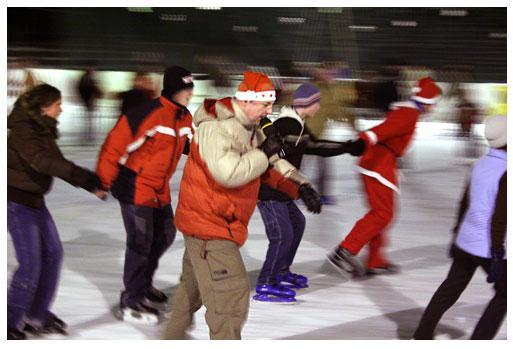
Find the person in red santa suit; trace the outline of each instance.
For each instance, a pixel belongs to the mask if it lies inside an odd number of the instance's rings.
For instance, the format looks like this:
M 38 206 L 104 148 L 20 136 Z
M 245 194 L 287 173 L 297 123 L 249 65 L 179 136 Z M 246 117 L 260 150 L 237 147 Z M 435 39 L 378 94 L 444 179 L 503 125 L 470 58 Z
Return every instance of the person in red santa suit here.
M 359 139 L 348 144 L 348 152 L 352 155 L 361 157 L 358 169 L 360 173 L 370 209 L 354 226 L 348 235 L 328 256 L 328 261 L 343 274 L 352 274 L 357 276 L 398 273 L 399 267 L 391 263 L 385 256 L 383 250 L 386 244 L 385 231 L 390 224 L 394 215 L 394 192 L 398 192 L 397 161 L 405 152 L 412 139 L 416 126 L 421 114 L 429 111 L 441 95 L 441 90 L 431 78 L 426 77 L 419 80 L 413 90 L 413 95 L 409 101 L 393 103 L 383 122 L 367 131 L 360 133 Z M 356 256 L 365 245 L 369 245 L 369 252 L 365 268 L 360 262 Z

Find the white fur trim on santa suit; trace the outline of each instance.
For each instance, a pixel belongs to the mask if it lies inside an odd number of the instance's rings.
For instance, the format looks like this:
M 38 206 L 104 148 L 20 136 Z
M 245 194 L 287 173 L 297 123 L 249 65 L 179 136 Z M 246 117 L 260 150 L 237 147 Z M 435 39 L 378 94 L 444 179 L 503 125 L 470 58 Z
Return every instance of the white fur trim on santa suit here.
M 368 137 L 368 138 L 371 144 L 374 145 L 377 143 L 378 139 L 377 135 L 372 131 L 367 131 L 363 133 Z
M 419 102 L 424 104 L 428 104 L 431 105 L 436 103 L 440 97 L 441 96 L 436 96 L 432 98 L 426 98 L 418 96 L 414 95 L 416 96 L 412 96 L 411 99 Z
M 374 171 L 371 171 L 359 166 L 357 166 L 357 171 L 364 175 L 375 178 L 377 180 L 382 184 L 388 187 L 393 190 L 397 193 L 399 194 L 399 188 L 391 182 L 389 181 L 380 174 Z
M 395 110 L 398 109 L 402 107 L 416 109 L 416 110 L 420 110 L 416 104 L 410 101 L 402 101 L 400 102 L 395 102 L 390 104 L 390 108 L 391 110 Z
M 260 91 L 258 92 L 249 90 L 247 91 L 237 91 L 235 94 L 236 99 L 240 100 L 241 101 L 255 101 L 270 102 L 274 102 L 276 99 L 276 94 L 274 90 L 264 91 Z

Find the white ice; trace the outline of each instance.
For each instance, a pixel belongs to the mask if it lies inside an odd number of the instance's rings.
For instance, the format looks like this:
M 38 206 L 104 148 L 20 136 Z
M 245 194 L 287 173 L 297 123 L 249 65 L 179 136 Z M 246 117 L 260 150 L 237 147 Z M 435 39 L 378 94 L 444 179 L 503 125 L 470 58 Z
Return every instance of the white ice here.
M 439 132 L 436 136 L 420 133 L 406 162 L 398 205 L 400 210 L 390 231 L 389 257 L 402 266 L 400 275 L 376 277 L 365 281 L 345 280 L 326 263 L 325 256 L 349 231 L 354 223 L 366 210 L 360 184 L 354 169 L 354 158 L 344 155 L 332 160 L 330 186 L 338 201 L 336 206 L 324 206 L 322 215 L 311 215 L 300 205 L 307 218 L 306 231 L 292 270 L 310 277 L 310 288 L 298 292 L 299 304 L 293 306 L 258 304 L 251 303 L 248 320 L 243 330 L 243 339 L 408 339 L 413 332 L 428 301 L 448 272 L 450 260 L 447 256 L 447 249 L 459 199 L 470 168 L 469 162 L 456 159 L 462 145 Z M 122 282 L 125 235 L 117 201 L 111 197 L 107 202 L 100 201 L 88 193 L 57 180 L 52 191 L 47 197 L 47 204 L 57 224 L 64 247 L 65 254 L 61 280 L 53 311 L 69 323 L 71 339 L 159 339 L 167 324 L 156 326 L 133 325 L 119 321 L 112 314 L 112 308 L 118 303 Z M 478 271 L 457 304 L 446 313 L 438 327 L 438 335 L 455 339 L 468 338 L 493 293 L 492 285 L 486 283 L 484 272 Z M 253 286 L 265 255 L 267 242 L 261 217 L 256 209 L 249 227 L 249 239 L 241 251 Z M 172 294 L 179 279 L 183 249 L 182 235 L 178 233 L 175 242 L 161 260 L 155 279 L 156 286 Z M 81 165 L 94 169 L 99 147 L 82 148 L 64 147 L 64 154 Z M 203 307 L 196 315 L 191 334 L 194 339 L 209 339 Z M 9 236 L 8 251 L 8 280 L 17 265 Z M 171 182 L 175 208 L 183 160 Z M 309 175 L 315 174 L 316 158 L 306 158 L 303 169 Z M 506 322 L 496 338 L 506 339 Z

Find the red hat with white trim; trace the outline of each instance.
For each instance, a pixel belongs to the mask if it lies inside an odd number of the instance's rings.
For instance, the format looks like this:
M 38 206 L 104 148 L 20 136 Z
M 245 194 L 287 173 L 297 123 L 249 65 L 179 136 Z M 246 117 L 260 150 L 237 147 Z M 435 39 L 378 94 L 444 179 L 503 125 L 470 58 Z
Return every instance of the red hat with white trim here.
M 414 94 L 411 99 L 423 104 L 435 104 L 439 98 L 441 96 L 442 92 L 439 86 L 435 82 L 435 81 L 428 77 L 425 77 L 417 81 L 417 85 L 413 89 Z
M 235 95 L 236 98 L 241 101 L 253 101 L 270 102 L 274 102 L 276 98 L 276 93 L 273 85 L 267 75 L 261 73 L 249 71 L 244 71 L 244 79 L 239 86 L 238 90 Z

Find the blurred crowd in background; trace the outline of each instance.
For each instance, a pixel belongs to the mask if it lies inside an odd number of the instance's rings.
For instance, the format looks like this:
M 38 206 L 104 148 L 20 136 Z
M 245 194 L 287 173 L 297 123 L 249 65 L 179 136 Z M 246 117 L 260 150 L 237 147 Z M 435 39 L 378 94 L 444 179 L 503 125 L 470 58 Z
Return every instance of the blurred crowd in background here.
M 278 92 L 274 113 L 291 101 L 291 91 L 308 79 L 321 89 L 322 101 L 321 112 L 308 125 L 319 137 L 344 139 L 379 120 L 392 102 L 406 99 L 415 81 L 424 76 L 431 76 L 443 87 L 443 99 L 423 122 L 437 123 L 436 134 L 462 142 L 454 156 L 475 158 L 481 154 L 483 119 L 491 115 L 506 115 L 506 9 L 496 8 L 443 9 L 435 8 L 262 8 L 254 9 L 232 8 L 149 8 L 9 9 L 8 52 L 8 113 L 16 99 L 22 92 L 40 82 L 48 83 L 62 90 L 64 112 L 60 119 L 61 144 L 66 145 L 98 145 L 122 113 L 128 108 L 159 95 L 163 67 L 179 63 L 193 72 L 196 87 L 190 109 L 192 113 L 204 99 L 233 95 L 245 69 L 264 72 L 270 76 Z M 27 20 L 37 17 L 46 19 L 25 29 L 18 17 Z M 122 47 L 114 59 L 110 46 Z M 79 21 L 86 21 L 89 25 L 81 26 Z

